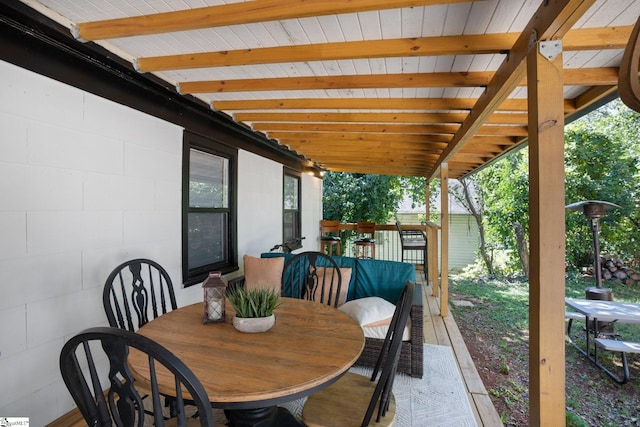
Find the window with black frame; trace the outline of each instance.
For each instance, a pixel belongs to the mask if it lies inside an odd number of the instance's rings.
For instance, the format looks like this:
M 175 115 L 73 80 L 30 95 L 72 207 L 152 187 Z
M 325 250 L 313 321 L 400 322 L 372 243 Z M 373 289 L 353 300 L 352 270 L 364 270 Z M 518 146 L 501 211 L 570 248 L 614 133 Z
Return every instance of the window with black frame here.
M 301 174 L 294 171 L 285 169 L 283 176 L 283 242 L 289 242 L 296 241 L 287 246 L 291 250 L 302 247 L 301 240 L 301 209 L 300 205 L 301 183 Z
M 220 271 L 224 273 L 237 270 L 236 231 L 236 197 L 235 193 L 237 150 L 201 136 L 185 132 L 183 159 L 183 201 L 182 240 L 183 282 L 187 285 L 199 283 L 212 271 Z

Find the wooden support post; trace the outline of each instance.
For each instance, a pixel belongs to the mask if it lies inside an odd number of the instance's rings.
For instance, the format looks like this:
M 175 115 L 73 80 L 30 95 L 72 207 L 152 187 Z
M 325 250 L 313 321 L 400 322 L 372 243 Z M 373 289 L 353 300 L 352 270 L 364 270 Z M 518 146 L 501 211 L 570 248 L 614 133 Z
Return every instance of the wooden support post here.
M 440 168 L 441 190 L 441 254 L 440 261 L 441 267 L 440 292 L 440 313 L 443 318 L 449 315 L 448 299 L 448 259 L 449 237 L 449 223 L 448 200 L 448 164 L 443 162 Z
M 438 262 L 438 228 L 436 224 L 432 223 L 428 223 L 427 228 L 427 248 L 428 252 L 427 257 L 427 262 L 429 267 L 428 272 L 428 278 L 429 282 L 432 286 L 432 294 L 434 297 L 438 297 L 439 291 L 439 283 L 438 279 L 439 275 Z
M 425 222 L 428 223 L 430 222 L 430 186 L 428 180 L 425 185 Z
M 529 141 L 529 166 L 530 192 L 529 196 L 530 234 L 529 374 L 530 375 L 530 426 L 565 426 L 565 339 L 564 334 L 565 262 L 564 136 L 562 40 L 553 40 L 546 42 L 539 42 L 530 50 L 527 59 Z

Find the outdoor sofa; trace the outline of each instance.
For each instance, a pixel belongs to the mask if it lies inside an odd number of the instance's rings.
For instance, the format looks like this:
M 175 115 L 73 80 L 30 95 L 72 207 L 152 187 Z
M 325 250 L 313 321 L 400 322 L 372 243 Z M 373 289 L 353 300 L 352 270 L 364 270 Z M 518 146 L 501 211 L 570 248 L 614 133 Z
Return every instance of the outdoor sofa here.
M 332 256 L 341 269 L 351 268 L 347 294 L 347 302 L 369 297 L 379 297 L 390 303 L 395 304 L 403 288 L 407 281 L 415 281 L 415 267 L 411 264 L 393 261 Z M 422 286 L 416 286 L 410 314 L 410 329 L 402 344 L 402 348 L 398 368 L 398 372 L 419 378 L 423 377 L 423 350 L 424 338 Z M 362 354 L 355 366 L 373 367 L 376 361 L 384 339 L 380 338 L 367 337 L 367 328 L 364 327 L 366 344 Z M 274 253 L 270 252 L 261 254 L 261 258 L 285 257 L 285 262 L 296 254 Z M 230 280 L 230 286 L 237 286 L 243 284 L 244 276 Z

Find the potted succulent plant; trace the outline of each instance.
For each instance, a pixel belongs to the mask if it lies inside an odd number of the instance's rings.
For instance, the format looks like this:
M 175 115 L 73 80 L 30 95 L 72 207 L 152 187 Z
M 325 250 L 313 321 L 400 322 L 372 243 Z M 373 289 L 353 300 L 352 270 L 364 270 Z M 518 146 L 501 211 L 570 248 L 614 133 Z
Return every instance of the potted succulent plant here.
M 235 315 L 233 319 L 233 324 L 240 332 L 263 332 L 268 330 L 274 325 L 275 321 L 274 310 L 280 305 L 279 292 L 269 288 L 264 288 L 250 289 L 240 288 L 229 293 L 228 298 L 229 302 L 235 310 Z

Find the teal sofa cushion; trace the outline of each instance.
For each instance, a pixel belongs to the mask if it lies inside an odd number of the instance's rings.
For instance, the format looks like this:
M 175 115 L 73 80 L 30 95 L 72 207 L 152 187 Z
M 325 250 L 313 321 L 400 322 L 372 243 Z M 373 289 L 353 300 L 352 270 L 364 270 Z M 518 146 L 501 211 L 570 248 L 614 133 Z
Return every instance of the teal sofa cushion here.
M 415 282 L 415 267 L 411 264 L 392 261 L 369 259 L 357 259 L 357 284 L 355 288 L 355 299 L 374 296 L 380 297 L 394 304 L 396 303 L 407 281 Z
M 395 304 L 401 292 L 407 281 L 415 282 L 415 267 L 411 264 L 394 261 L 355 258 L 340 256 L 332 256 L 340 268 L 352 268 L 351 278 L 348 286 L 347 301 L 372 296 L 377 296 Z M 297 254 L 273 253 L 261 253 L 262 258 L 285 257 L 285 263 Z

